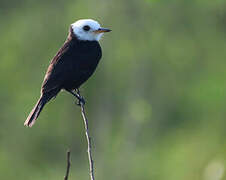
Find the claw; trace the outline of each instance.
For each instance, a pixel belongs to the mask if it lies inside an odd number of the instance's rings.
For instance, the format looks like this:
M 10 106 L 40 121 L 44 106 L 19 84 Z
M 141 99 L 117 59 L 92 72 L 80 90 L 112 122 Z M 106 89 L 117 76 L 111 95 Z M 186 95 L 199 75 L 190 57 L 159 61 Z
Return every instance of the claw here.
M 78 99 L 77 105 L 82 106 L 80 105 L 85 105 L 85 99 L 81 96 L 79 96 Z
M 78 106 L 85 105 L 85 100 L 80 94 L 80 92 L 77 88 L 75 92 L 73 91 L 69 91 L 72 95 L 76 97 L 78 100 L 76 103 Z

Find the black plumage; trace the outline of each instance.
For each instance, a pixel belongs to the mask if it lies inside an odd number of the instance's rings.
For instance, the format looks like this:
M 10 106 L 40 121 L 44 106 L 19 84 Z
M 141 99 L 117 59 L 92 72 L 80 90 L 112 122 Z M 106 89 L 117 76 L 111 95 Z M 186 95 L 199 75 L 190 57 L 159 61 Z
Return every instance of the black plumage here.
M 60 49 L 52 60 L 49 66 L 44 79 L 41 90 L 41 95 L 37 103 L 29 115 L 24 124 L 25 125 L 31 127 L 39 115 L 45 104 L 58 94 L 60 90 L 64 89 L 69 92 L 79 88 L 94 72 L 97 66 L 102 55 L 101 48 L 98 41 L 79 40 L 74 33 L 72 27 L 70 27 L 68 36 L 64 44 Z

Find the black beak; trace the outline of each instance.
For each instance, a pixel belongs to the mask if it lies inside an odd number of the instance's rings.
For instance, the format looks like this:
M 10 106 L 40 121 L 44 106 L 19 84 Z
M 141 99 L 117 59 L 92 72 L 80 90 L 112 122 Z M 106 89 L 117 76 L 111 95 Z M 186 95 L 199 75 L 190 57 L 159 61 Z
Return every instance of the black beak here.
M 103 33 L 112 31 L 112 30 L 105 28 L 99 28 L 99 29 L 94 31 L 94 33 Z

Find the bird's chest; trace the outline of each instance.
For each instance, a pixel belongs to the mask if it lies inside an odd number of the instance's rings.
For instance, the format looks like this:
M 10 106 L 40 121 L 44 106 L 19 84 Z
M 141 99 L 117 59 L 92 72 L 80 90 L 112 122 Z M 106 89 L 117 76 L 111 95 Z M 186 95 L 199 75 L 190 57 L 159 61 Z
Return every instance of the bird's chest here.
M 84 55 L 85 56 L 80 57 L 80 60 L 73 65 L 76 67 L 73 67 L 77 69 L 75 70 L 81 71 L 85 71 L 94 70 L 96 67 L 99 61 L 99 59 L 97 58 L 92 57 Z
M 101 57 L 101 50 L 98 45 L 92 44 L 75 44 L 77 45 L 73 48 L 71 48 L 69 64 L 69 69 L 70 69 L 68 73 L 69 77 L 76 81 L 78 80 L 82 80 L 83 81 L 87 79 L 92 75 L 96 68 L 98 64 Z
M 94 71 L 97 66 L 99 61 L 101 57 L 101 49 L 100 49 L 98 44 L 87 43 L 85 44 L 81 44 L 77 45 L 76 50 L 74 50 L 73 54 L 73 58 L 72 65 L 73 69 L 80 72 L 83 71 Z

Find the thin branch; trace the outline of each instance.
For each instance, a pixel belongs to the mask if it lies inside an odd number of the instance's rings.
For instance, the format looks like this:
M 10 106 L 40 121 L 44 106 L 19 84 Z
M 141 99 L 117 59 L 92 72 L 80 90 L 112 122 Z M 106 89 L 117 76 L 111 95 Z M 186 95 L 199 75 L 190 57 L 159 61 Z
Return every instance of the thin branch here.
M 69 173 L 71 164 L 70 159 L 70 150 L 68 150 L 67 155 L 67 164 L 66 175 L 64 176 L 64 180 L 68 180 Z
M 81 100 L 82 98 L 83 100 L 84 101 L 80 101 L 79 104 L 81 108 L 81 112 L 84 122 L 85 128 L 85 132 L 88 146 L 88 150 L 87 150 L 89 162 L 90 178 L 91 180 L 95 180 L 94 173 L 94 163 L 92 158 L 92 154 L 91 149 L 92 151 L 91 147 L 92 149 L 91 144 L 91 139 L 89 135 L 88 123 L 88 119 L 87 119 L 84 107 L 84 102 L 85 102 L 81 95 L 80 96 L 80 92 L 77 88 L 77 93 Z

